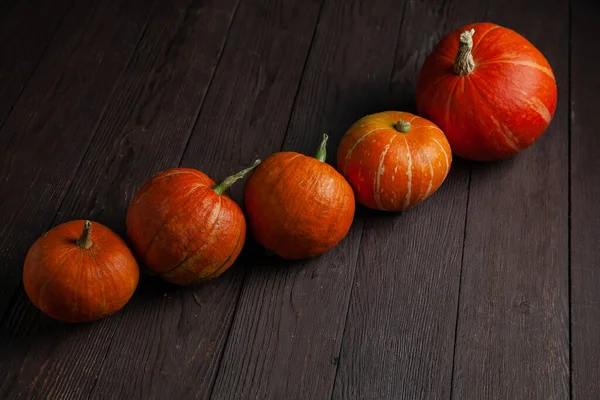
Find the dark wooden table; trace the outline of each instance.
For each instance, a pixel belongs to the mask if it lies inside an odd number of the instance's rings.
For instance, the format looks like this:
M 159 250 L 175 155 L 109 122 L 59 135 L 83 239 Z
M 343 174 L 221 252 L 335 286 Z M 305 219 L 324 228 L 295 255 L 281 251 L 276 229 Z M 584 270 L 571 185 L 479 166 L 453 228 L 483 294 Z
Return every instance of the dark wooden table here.
M 80 1 L 2 0 L 0 8 L 0 399 L 331 399 L 600 399 L 600 76 L 600 3 L 595 0 L 359 0 L 176 0 L 168 1 L 130 0 Z M 415 80 L 425 56 L 444 34 L 466 23 L 486 20 L 513 28 L 533 42 L 548 57 L 557 78 L 560 99 L 552 125 L 534 146 L 506 162 L 478 164 L 455 160 L 448 180 L 431 199 L 400 216 L 359 209 L 351 233 L 336 249 L 307 262 L 287 263 L 265 255 L 251 239 L 237 263 L 221 278 L 192 288 L 181 288 L 144 276 L 131 302 L 118 314 L 93 324 L 69 325 L 50 320 L 32 306 L 22 288 L 22 264 L 28 247 L 51 226 L 73 219 L 89 218 L 105 224 L 123 236 L 126 207 L 138 187 L 156 172 L 179 165 L 198 168 L 217 180 L 281 149 L 313 153 L 323 131 L 331 134 L 330 161 L 345 129 L 362 115 L 387 109 L 414 110 Z M 231 194 L 239 202 L 243 185 L 237 184 Z

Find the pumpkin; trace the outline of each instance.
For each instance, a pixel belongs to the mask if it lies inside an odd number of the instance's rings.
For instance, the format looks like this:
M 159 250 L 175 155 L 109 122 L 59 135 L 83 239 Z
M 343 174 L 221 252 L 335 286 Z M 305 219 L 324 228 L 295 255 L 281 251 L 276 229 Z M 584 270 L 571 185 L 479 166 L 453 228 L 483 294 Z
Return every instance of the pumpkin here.
M 431 196 L 440 186 L 448 175 L 452 160 L 451 148 L 443 132 L 433 123 L 425 119 L 407 112 L 387 111 L 366 116 L 354 123 L 344 135 L 338 148 L 337 159 L 338 168 L 350 183 L 354 190 L 357 202 L 372 209 L 397 212 L 407 210 Z
M 437 124 L 445 133 L 455 154 L 461 157 L 476 161 L 490 161 L 508 158 L 528 147 L 546 130 L 555 112 L 557 100 L 557 86 L 551 66 L 539 50 L 524 37 L 510 29 L 489 23 L 477 23 L 462 27 L 443 38 L 427 58 L 419 74 L 416 92 L 416 101 L 419 114 Z
M 91 322 L 117 312 L 126 304 L 135 291 L 139 277 L 139 269 L 133 254 L 122 239 L 107 227 L 89 221 L 77 220 L 58 225 L 38 238 L 28 251 L 24 264 L 23 281 L 26 293 L 35 306 L 50 317 L 66 322 Z
M 143 263 L 151 270 L 169 282 L 186 286 L 195 284 L 218 277 L 231 266 L 238 256 L 245 242 L 246 230 L 246 222 L 241 208 L 224 192 L 236 181 L 242 178 L 260 163 L 258 159 L 253 166 L 227 178 L 218 185 L 209 177 L 196 169 L 186 168 L 173 168 L 158 174 L 145 183 L 134 196 L 128 209 L 127 218 L 127 235 L 135 252 Z
M 294 260 L 303 259 L 319 255 L 327 251 L 339 243 L 349 231 L 355 213 L 355 201 L 352 189 L 346 181 L 333 167 L 326 163 L 326 143 L 328 138 L 325 134 L 315 158 L 292 152 L 282 152 L 276 153 L 265 159 L 249 178 L 245 187 L 244 196 L 245 209 L 252 232 L 257 241 L 268 250 L 285 259 Z

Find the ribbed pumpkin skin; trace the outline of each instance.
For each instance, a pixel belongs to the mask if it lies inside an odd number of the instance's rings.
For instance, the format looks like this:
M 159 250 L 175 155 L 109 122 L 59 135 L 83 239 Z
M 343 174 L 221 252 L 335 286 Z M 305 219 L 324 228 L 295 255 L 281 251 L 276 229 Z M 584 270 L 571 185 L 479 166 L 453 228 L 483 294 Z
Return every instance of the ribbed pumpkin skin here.
M 352 189 L 342 176 L 331 166 L 314 158 L 293 152 L 280 152 L 272 155 L 262 162 L 249 178 L 246 185 L 244 195 L 245 208 L 249 223 L 254 236 L 261 245 L 285 259 L 295 260 L 309 258 L 323 253 L 335 246 L 348 233 L 354 216 L 355 202 Z
M 127 234 L 136 254 L 145 265 L 166 280 L 179 285 L 191 285 L 217 277 L 231 266 L 238 256 L 244 244 L 246 232 L 246 224 L 244 216 L 239 206 L 225 194 L 219 195 L 212 189 L 215 185 L 214 181 L 198 170 L 186 168 L 174 168 L 158 174 L 143 185 L 133 198 L 128 210 L 127 219 Z
M 453 151 L 457 156 L 476 161 L 489 161 L 505 159 L 530 146 L 547 128 L 555 112 L 557 100 L 557 89 L 554 75 L 549 63 L 539 50 L 525 38 L 512 30 L 490 23 L 478 23 L 462 27 L 443 38 L 426 60 L 418 78 L 416 97 L 418 113 L 437 124 L 447 136 Z M 460 34 L 474 28 L 472 53 L 476 68 L 468 75 L 460 76 L 453 71 L 453 64 L 458 51 Z
M 92 223 L 91 239 L 93 244 L 89 249 L 81 249 L 75 243 L 82 233 L 84 220 L 76 220 L 59 225 L 42 235 L 30 248 L 25 260 L 23 274 L 23 281 L 26 293 L 34 305 L 43 312 L 51 317 L 64 322 L 90 322 L 112 314 L 121 309 L 133 295 L 139 279 L 139 270 L 136 260 L 124 241 L 108 228 L 98 223 Z
M 406 112 L 389 111 L 366 116 L 354 123 L 345 134 L 338 148 L 337 159 L 338 168 L 350 183 L 354 190 L 357 202 L 370 208 L 387 211 L 404 211 L 423 201 L 436 191 L 445 179 L 450 169 L 452 158 L 450 146 L 442 131 L 433 123 L 425 119 Z M 412 125 L 409 133 L 401 133 L 394 126 L 400 120 L 408 122 Z

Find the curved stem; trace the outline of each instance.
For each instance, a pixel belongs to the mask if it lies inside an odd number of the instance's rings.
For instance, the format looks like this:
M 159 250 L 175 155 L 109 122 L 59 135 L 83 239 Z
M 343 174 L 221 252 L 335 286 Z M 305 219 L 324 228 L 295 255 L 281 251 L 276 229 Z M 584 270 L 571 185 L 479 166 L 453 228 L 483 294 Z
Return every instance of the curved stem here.
M 472 38 L 475 32 L 473 28 L 472 30 L 463 32 L 460 36 L 460 41 L 458 50 L 457 55 L 454 62 L 454 72 L 458 75 L 465 76 L 471 73 L 474 69 L 475 65 L 471 51 L 473 47 L 473 40 Z
M 327 134 L 323 134 L 323 138 L 321 143 L 316 153 L 315 158 L 321 162 L 325 162 L 327 153 L 326 150 L 326 145 L 328 140 L 328 136 Z
M 411 128 L 411 126 L 410 122 L 402 120 L 399 120 L 395 125 L 395 129 L 399 131 L 400 133 L 404 133 L 405 134 L 409 132 Z
M 91 248 L 93 244 L 91 237 L 92 224 L 89 220 L 85 220 L 83 230 L 81 235 L 76 242 L 76 245 L 81 249 L 87 250 Z
M 226 178 L 220 183 L 212 188 L 217 194 L 222 195 L 226 191 L 238 180 L 245 176 L 260 164 L 261 160 L 257 159 L 252 166 L 245 169 L 233 175 Z

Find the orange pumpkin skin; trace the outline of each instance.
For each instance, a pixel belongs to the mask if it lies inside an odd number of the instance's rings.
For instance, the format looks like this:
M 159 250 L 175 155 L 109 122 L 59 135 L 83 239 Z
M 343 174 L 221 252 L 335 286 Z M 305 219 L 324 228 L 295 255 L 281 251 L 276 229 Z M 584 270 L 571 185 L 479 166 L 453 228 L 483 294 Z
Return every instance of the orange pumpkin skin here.
M 433 194 L 447 177 L 452 161 L 452 156 L 450 146 L 442 131 L 433 123 L 425 119 L 406 112 L 388 111 L 366 116 L 354 123 L 345 134 L 338 148 L 337 159 L 338 168 L 350 183 L 354 189 L 357 202 L 372 209 L 397 212 L 406 210 L 421 202 Z M 409 130 L 404 134 L 396 127 L 400 120 L 407 124 Z
M 58 225 L 43 235 L 30 247 L 24 263 L 23 280 L 26 293 L 35 306 L 50 317 L 66 322 L 91 322 L 117 312 L 126 304 L 135 291 L 139 278 L 139 270 L 136 260 L 124 241 L 108 228 L 96 222 L 89 232 L 89 248 L 79 247 L 76 243 L 82 234 L 85 221 L 77 220 Z
M 285 259 L 293 260 L 304 259 L 322 254 L 339 243 L 349 231 L 355 213 L 355 202 L 352 188 L 334 168 L 322 161 L 294 152 L 280 152 L 272 155 L 262 162 L 249 178 L 245 187 L 244 198 L 245 208 L 253 235 L 261 245 Z
M 169 282 L 185 286 L 216 278 L 230 267 L 238 256 L 245 242 L 246 222 L 241 209 L 231 198 L 214 190 L 216 183 L 201 171 L 188 168 L 173 168 L 153 176 L 136 194 L 129 205 L 127 217 L 127 234 L 136 254 L 147 267 Z
M 462 27 L 443 38 L 426 60 L 419 75 L 417 86 L 416 101 L 419 114 L 437 124 L 447 136 L 453 151 L 457 156 L 476 161 L 489 161 L 505 159 L 530 146 L 547 128 L 555 112 L 557 100 L 557 90 L 555 78 L 550 65 L 541 52 L 522 36 L 512 30 L 490 23 L 477 23 Z M 467 56 L 470 50 L 474 67 L 459 60 L 461 53 Z M 470 43 L 471 29 L 475 30 Z

